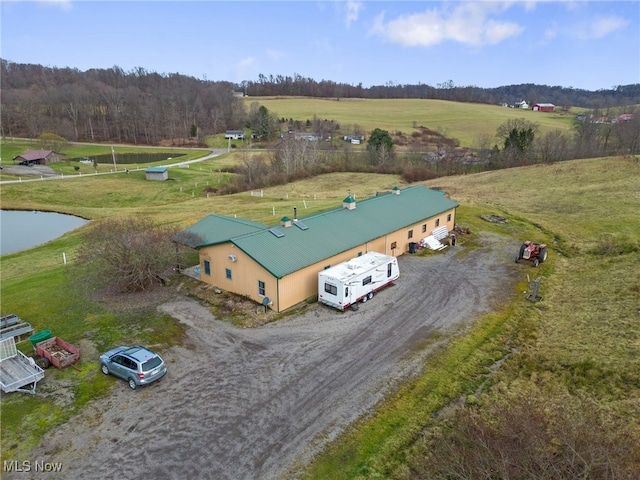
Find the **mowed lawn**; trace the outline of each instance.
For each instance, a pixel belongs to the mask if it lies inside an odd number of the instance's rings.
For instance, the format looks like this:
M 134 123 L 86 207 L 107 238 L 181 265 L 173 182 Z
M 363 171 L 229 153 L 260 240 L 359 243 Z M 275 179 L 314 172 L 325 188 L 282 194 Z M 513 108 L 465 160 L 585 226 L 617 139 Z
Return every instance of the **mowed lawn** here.
M 448 137 L 458 139 L 461 146 L 470 147 L 478 146 L 479 139 L 485 137 L 494 138 L 498 127 L 510 119 L 522 118 L 540 124 L 540 134 L 555 130 L 570 131 L 574 118 L 574 113 L 546 112 L 535 112 L 531 110 L 505 108 L 497 105 L 475 104 L 427 99 L 322 99 L 298 97 L 244 97 L 245 105 L 250 106 L 254 101 L 264 106 L 278 119 L 291 119 L 305 122 L 309 120 L 331 120 L 337 122 L 342 132 L 353 132 L 356 127 L 367 133 L 378 128 L 394 133 L 399 131 L 409 135 L 419 127 L 425 127 L 438 132 Z

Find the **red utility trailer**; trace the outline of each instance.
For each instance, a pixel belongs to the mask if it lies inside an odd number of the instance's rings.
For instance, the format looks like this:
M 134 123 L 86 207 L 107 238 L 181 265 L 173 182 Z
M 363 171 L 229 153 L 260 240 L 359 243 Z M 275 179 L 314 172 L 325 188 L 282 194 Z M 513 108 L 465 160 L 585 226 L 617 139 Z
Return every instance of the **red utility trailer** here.
M 77 362 L 80 357 L 80 352 L 78 348 L 58 337 L 54 337 L 40 342 L 36 345 L 36 354 L 44 358 L 51 364 L 59 368 L 64 368 Z

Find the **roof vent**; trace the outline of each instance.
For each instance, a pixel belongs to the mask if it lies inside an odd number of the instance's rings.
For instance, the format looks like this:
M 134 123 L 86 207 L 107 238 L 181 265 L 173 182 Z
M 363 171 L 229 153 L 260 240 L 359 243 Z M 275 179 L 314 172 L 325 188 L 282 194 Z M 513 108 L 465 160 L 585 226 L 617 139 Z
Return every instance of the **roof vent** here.
M 392 190 L 392 193 L 396 195 L 400 195 L 401 191 L 399 187 L 398 186 L 394 186 Z
M 235 255 L 229 255 L 228 258 L 231 262 L 235 262 L 237 260 L 237 256 Z
M 281 226 L 285 227 L 286 228 L 290 227 L 292 224 L 292 222 L 290 218 L 286 216 L 285 216 L 281 218 Z
M 356 208 L 356 202 L 354 198 L 350 195 L 344 199 L 343 202 L 343 208 L 350 210 L 352 210 Z

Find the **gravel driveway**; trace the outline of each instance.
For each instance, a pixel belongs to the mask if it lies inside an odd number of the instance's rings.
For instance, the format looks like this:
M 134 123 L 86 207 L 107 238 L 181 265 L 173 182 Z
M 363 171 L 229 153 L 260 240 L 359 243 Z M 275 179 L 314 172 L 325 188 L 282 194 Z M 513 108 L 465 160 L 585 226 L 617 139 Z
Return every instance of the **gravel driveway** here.
M 315 304 L 302 315 L 286 318 L 257 329 L 239 329 L 217 319 L 196 301 L 185 298 L 163 305 L 160 309 L 188 325 L 188 343 L 163 353 L 170 372 L 161 382 L 132 392 L 123 381 L 115 381 L 111 396 L 93 402 L 83 412 L 42 441 L 33 460 L 62 463 L 61 474 L 42 474 L 42 478 L 86 479 L 267 479 L 290 478 L 321 448 L 382 399 L 399 380 L 418 372 L 428 355 L 428 341 L 432 333 L 451 331 L 489 309 L 520 278 L 512 260 L 518 244 L 503 237 L 481 235 L 483 248 L 467 252 L 464 246 L 446 249 L 444 254 L 421 257 L 406 255 L 399 258 L 401 279 L 355 311 L 340 312 Z M 10 478 L 26 478 L 18 474 Z

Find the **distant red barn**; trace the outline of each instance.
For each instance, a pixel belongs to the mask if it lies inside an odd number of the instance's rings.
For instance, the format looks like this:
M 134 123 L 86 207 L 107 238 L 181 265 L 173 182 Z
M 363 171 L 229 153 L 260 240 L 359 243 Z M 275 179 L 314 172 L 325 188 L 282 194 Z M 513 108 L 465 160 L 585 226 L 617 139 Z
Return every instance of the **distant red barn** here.
M 549 112 L 553 112 L 555 109 L 555 105 L 550 103 L 537 103 L 532 106 L 532 110 L 536 111 Z

